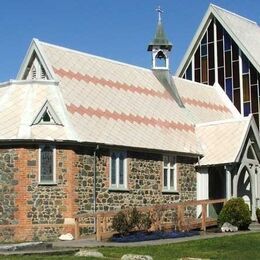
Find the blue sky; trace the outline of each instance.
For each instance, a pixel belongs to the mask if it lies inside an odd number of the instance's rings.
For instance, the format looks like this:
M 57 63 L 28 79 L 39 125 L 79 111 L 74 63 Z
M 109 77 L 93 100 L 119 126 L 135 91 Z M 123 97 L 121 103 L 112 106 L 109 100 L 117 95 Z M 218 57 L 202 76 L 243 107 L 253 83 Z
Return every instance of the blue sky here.
M 150 68 L 151 61 L 150 54 L 146 52 L 147 45 L 153 38 L 157 21 L 157 14 L 154 9 L 159 5 L 164 9 L 163 17 L 163 23 L 168 37 L 173 44 L 173 50 L 171 56 L 171 71 L 175 72 L 210 2 L 260 23 L 260 0 L 218 0 L 214 1 L 202 0 L 81 0 L 1 0 L 0 13 L 0 82 L 15 78 L 32 38 L 93 54 L 144 67 Z

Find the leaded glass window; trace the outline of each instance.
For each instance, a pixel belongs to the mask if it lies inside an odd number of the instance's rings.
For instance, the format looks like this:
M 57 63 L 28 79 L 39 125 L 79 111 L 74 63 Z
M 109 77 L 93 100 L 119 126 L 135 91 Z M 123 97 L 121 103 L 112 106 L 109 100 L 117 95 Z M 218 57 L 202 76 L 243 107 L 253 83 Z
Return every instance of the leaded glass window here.
M 45 145 L 40 147 L 39 163 L 40 175 L 40 183 L 48 184 L 55 183 L 56 180 L 55 175 L 55 148 L 51 146 Z
M 110 184 L 111 188 L 122 189 L 128 188 L 127 187 L 126 183 L 127 181 L 127 171 L 126 156 L 126 152 L 120 151 L 113 151 L 112 153 L 111 151 L 110 164 Z
M 217 19 L 213 17 L 205 31 L 204 31 L 201 39 L 196 47 L 195 51 L 183 73 L 184 78 L 194 80 L 201 83 L 208 84 L 213 86 L 215 82 L 218 82 L 239 112 L 246 116 L 252 113 L 258 126 L 259 121 L 260 99 L 260 74 L 247 57 Z M 192 64 L 195 66 L 190 66 Z
M 170 156 L 166 155 L 164 156 L 163 157 L 163 191 L 177 191 L 177 184 L 176 167 L 176 160 L 175 156 Z

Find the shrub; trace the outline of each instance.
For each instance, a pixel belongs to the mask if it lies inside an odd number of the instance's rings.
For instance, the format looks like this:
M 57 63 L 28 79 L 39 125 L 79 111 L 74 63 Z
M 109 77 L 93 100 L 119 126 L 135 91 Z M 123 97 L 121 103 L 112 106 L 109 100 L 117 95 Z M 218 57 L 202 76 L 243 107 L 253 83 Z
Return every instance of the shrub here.
M 141 217 L 139 225 L 139 230 L 143 230 L 147 232 L 151 227 L 152 225 L 152 220 L 149 212 L 148 214 L 143 213 L 142 215 L 141 213 Z
M 256 216 L 259 224 L 260 222 L 260 208 L 257 208 L 256 211 Z
M 251 222 L 251 216 L 248 205 L 246 204 L 242 198 L 233 198 L 228 201 L 224 206 L 221 211 L 218 218 L 218 222 L 221 227 L 225 222 L 227 222 L 238 227 L 239 230 L 243 230 L 248 229 L 248 227 Z
M 147 231 L 151 228 L 152 222 L 152 220 L 149 213 L 147 214 L 139 212 L 136 208 L 131 209 L 133 210 L 125 211 L 121 211 L 117 213 L 114 217 L 112 221 L 112 228 L 120 234 L 123 235 L 127 235 L 130 231 L 135 230 L 142 230 Z
M 130 220 L 132 227 L 133 228 L 137 226 L 137 228 L 140 222 L 141 217 L 142 219 L 142 213 L 137 210 L 135 206 L 132 210 L 131 209 L 129 213 L 130 217 Z
M 118 232 L 119 234 L 124 235 L 128 234 L 131 231 L 132 227 L 132 226 L 129 220 L 127 213 L 120 211 L 113 217 L 112 224 L 112 228 Z

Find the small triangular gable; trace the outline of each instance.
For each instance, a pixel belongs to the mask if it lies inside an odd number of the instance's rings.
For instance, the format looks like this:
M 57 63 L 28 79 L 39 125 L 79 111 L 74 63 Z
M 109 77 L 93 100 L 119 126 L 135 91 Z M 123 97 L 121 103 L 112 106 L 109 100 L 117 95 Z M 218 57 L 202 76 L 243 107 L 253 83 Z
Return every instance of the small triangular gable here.
M 245 135 L 244 134 L 244 139 L 242 143 L 241 147 L 236 159 L 236 162 L 240 162 L 243 160 L 252 160 L 260 162 L 260 139 L 256 125 L 254 120 L 251 118 L 249 126 Z
M 43 124 L 47 124 L 62 125 L 62 123 L 61 121 L 55 112 L 53 108 L 49 102 L 48 99 L 41 108 L 37 115 L 34 119 L 32 123 L 32 125 Z
M 47 60 L 45 58 L 37 39 L 33 39 L 21 66 L 17 76 L 17 80 L 53 80 L 54 78 L 54 73 L 52 69 L 48 64 Z

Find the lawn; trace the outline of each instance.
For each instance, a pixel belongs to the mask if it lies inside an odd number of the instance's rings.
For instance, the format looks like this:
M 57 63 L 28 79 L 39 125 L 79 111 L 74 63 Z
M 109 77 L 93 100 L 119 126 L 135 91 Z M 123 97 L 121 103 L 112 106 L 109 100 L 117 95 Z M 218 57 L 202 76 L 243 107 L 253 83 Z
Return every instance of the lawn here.
M 151 255 L 156 260 L 177 259 L 181 257 L 195 257 L 199 258 L 222 259 L 260 259 L 260 233 L 252 233 L 250 234 L 246 234 L 222 237 L 209 239 L 178 243 L 156 246 L 149 246 L 129 248 L 127 247 L 106 247 L 100 248 L 97 250 L 103 253 L 107 260 L 112 259 L 120 259 L 123 254 L 130 253 Z M 15 259 L 13 260 L 22 259 L 52 259 L 50 260 L 59 259 L 75 259 L 75 257 L 71 255 L 62 255 L 42 256 L 38 255 L 30 256 L 25 256 L 0 257 L 0 259 Z M 97 258 L 84 258 L 87 259 L 99 259 Z

